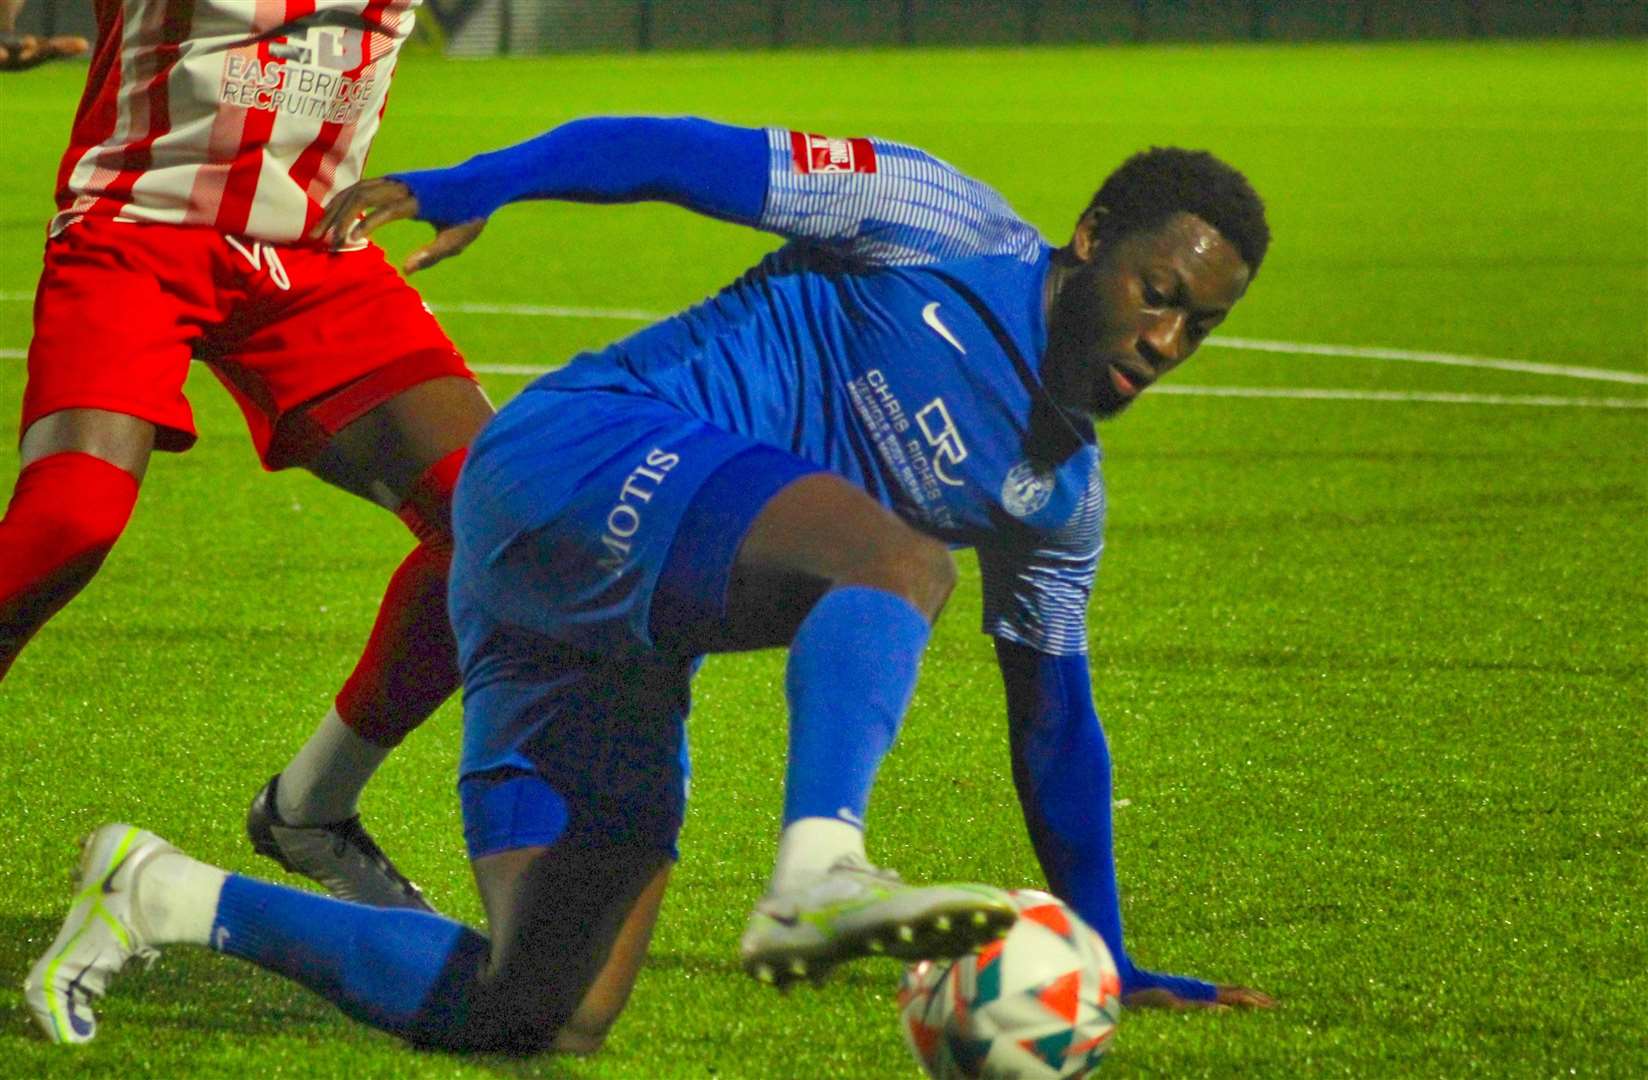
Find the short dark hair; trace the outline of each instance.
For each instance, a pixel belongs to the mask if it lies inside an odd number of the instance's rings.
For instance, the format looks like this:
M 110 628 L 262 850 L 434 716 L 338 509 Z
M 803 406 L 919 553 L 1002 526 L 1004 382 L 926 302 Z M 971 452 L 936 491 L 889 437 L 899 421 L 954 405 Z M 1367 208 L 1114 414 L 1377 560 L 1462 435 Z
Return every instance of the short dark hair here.
M 1263 202 L 1243 174 L 1208 152 L 1169 147 L 1153 147 L 1127 158 L 1104 182 L 1089 204 L 1089 209 L 1101 208 L 1100 235 L 1113 237 L 1158 227 L 1178 212 L 1188 212 L 1204 220 L 1237 248 L 1252 275 L 1256 275 L 1267 250 L 1270 237 Z

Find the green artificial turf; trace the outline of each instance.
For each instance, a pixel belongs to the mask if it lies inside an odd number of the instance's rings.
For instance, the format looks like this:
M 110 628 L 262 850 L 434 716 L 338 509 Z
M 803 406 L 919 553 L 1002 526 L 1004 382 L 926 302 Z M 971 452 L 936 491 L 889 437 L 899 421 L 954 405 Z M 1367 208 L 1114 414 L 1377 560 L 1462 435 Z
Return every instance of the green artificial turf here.
M 1152 395 L 1104 432 L 1111 524 L 1091 621 L 1096 692 L 1116 759 L 1117 845 L 1131 945 L 1141 963 L 1264 987 L 1284 1004 L 1264 1015 L 1126 1015 L 1107 1071 L 1119 1076 L 1648 1075 L 1648 683 L 1644 674 L 1648 413 L 1635 409 Z M 1243 167 L 1269 200 L 1276 243 L 1251 295 L 1221 332 L 1238 337 L 1418 349 L 1636 372 L 1637 384 L 1499 370 L 1207 347 L 1173 385 L 1648 399 L 1648 51 L 1640 43 L 743 54 L 403 63 L 373 169 L 442 164 L 583 113 L 661 112 L 907 139 L 992 182 L 1056 241 L 1110 167 L 1148 143 L 1206 145 Z M 467 1061 L 419 1053 L 343 1019 L 318 997 L 240 964 L 182 949 L 115 984 L 96 1044 L 71 1051 L 40 1042 L 15 989 L 61 918 L 76 839 L 101 821 L 127 818 L 229 869 L 268 874 L 240 836 L 244 803 L 302 741 L 350 666 L 407 538 L 394 519 L 295 472 L 261 476 L 231 401 L 203 371 L 189 385 L 203 437 L 192 453 L 155 460 L 131 528 L 100 577 L 24 651 L 0 698 L 0 983 L 0 1075 L 465 1076 L 876 1078 L 915 1075 L 896 1029 L 892 965 L 845 969 L 827 989 L 780 998 L 738 973 L 735 938 L 767 872 L 777 825 L 784 733 L 780 654 L 712 659 L 698 682 L 693 803 L 653 953 L 607 1053 L 590 1061 Z M 1039 884 L 1011 793 L 1000 687 L 979 621 L 975 563 L 962 555 L 963 583 L 936 634 L 911 715 L 872 804 L 871 854 L 909 875 Z M 670 209 L 533 206 L 503 211 L 468 255 L 417 279 L 431 301 L 671 310 L 729 280 L 773 241 Z M 14 440 L 41 228 L 84 68 L 57 66 L 0 82 L 0 439 Z M 478 921 L 452 788 L 460 714 L 451 703 L 393 757 L 363 804 L 377 835 L 445 911 Z M 447 313 L 446 324 L 476 364 L 551 364 L 639 325 L 631 320 Z M 402 225 L 384 238 L 399 253 L 426 233 Z M 486 375 L 500 403 L 526 379 Z M 0 493 L 17 466 L 0 452 Z

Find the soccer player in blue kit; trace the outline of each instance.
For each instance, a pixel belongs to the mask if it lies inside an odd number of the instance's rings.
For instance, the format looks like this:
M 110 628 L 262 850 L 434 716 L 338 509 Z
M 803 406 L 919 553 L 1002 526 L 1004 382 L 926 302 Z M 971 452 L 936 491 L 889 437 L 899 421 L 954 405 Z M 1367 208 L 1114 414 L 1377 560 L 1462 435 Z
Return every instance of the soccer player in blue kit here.
M 1109 177 L 1080 216 L 1069 244 L 1055 250 L 993 190 L 907 145 L 682 119 L 606 118 L 577 121 L 458 166 L 362 182 L 331 203 L 316 232 L 340 244 L 400 218 L 428 220 L 439 232 L 406 263 L 414 271 L 463 250 L 495 209 L 515 200 L 662 201 L 785 236 L 787 243 L 713 298 L 533 382 L 473 444 L 455 499 L 451 609 L 464 677 L 465 732 L 459 785 L 466 841 L 489 918 L 489 938 L 433 913 L 368 909 L 224 873 L 131 826 L 106 826 L 87 841 L 78 893 L 61 935 L 29 976 L 29 1002 L 50 1036 L 80 1042 L 94 1033 L 90 1003 L 129 956 L 177 941 L 203 944 L 289 976 L 327 996 L 352 1016 L 422 1045 L 461 1050 L 590 1050 L 600 1045 L 632 988 L 668 878 L 684 809 L 689 682 L 706 653 L 787 645 L 790 745 L 777 867 L 740 943 L 748 972 L 781 985 L 858 955 L 953 956 L 1000 932 L 1014 914 L 1003 892 L 980 885 L 908 885 L 865 859 L 862 828 L 873 778 L 909 703 L 924 645 L 956 579 L 950 548 L 978 548 L 985 616 L 1006 686 L 1013 774 L 1032 841 L 1051 888 L 1099 930 L 1117 960 L 1128 1004 L 1269 1006 L 1267 994 L 1141 969 L 1124 946 L 1112 852 L 1110 761 L 1086 669 L 1086 613 L 1099 555 L 1105 503 L 1093 420 L 1112 416 L 1185 359 L 1243 295 L 1269 244 L 1262 202 L 1240 174 L 1207 153 L 1158 148 L 1134 156 Z

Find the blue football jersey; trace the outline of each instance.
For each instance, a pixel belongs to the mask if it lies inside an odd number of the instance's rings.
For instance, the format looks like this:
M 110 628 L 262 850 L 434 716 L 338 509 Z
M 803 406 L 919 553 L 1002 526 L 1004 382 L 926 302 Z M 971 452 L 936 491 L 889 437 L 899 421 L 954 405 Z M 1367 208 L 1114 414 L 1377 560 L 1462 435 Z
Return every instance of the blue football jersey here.
M 784 448 L 853 481 L 914 525 L 955 545 L 977 547 L 984 580 L 984 630 L 1055 655 L 1086 652 L 1085 614 L 1100 552 L 1104 507 L 1099 449 L 1089 420 L 1056 407 L 1040 384 L 1039 369 L 1046 344 L 1043 291 L 1053 249 L 997 192 L 922 151 L 877 139 L 832 139 L 771 128 L 768 194 L 759 225 L 789 241 L 711 299 L 547 375 L 534 386 L 600 388 L 649 395 L 725 429 Z

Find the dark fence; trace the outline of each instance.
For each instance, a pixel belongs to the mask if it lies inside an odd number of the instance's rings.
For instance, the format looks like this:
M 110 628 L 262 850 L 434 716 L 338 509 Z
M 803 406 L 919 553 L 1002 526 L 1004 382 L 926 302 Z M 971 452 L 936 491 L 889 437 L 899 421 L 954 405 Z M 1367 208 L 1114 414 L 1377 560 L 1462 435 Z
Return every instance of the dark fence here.
M 1633 36 L 1648 33 L 1648 3 L 1637 0 L 1215 0 L 727 0 L 429 0 L 453 50 L 468 53 L 614 50 L 1099 43 L 1103 42 L 1368 40 L 1437 38 Z
M 914 46 L 1210 41 L 1276 41 L 1639 36 L 1648 34 L 1648 2 L 1641 0 L 1219 0 L 1053 0 L 425 0 L 423 20 L 439 29 L 451 52 L 471 54 L 670 49 Z M 92 33 L 91 0 L 30 0 L 18 25 L 23 32 Z

